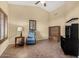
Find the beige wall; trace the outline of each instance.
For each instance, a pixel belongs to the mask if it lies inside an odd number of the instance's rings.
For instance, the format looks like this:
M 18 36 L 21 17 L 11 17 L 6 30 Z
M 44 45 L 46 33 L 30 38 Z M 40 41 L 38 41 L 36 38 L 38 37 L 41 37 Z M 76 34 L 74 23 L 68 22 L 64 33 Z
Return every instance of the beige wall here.
M 73 10 L 66 15 L 66 20 L 68 20 L 72 18 L 77 17 L 79 18 L 79 4 L 78 4 L 76 8 L 72 9 Z M 78 21 L 71 22 L 74 23 L 79 23 L 79 20 L 78 18 Z
M 50 26 L 60 26 L 60 30 L 62 30 L 60 32 L 62 36 L 65 36 L 65 31 L 64 33 L 65 28 L 64 30 L 65 26 L 65 21 L 66 23 L 65 16 L 65 11 L 64 6 L 66 5 L 64 5 L 55 10 L 51 12 L 50 13 L 49 18 L 50 16 L 49 25 Z M 68 10 L 67 9 L 67 11 L 68 11 Z
M 38 7 L 28 6 L 24 6 L 12 5 L 8 5 L 7 2 L 0 2 L 0 9 L 1 7 L 8 16 L 9 16 L 8 19 L 8 38 L 4 43 L 0 45 L 0 55 L 1 55 L 8 45 L 8 41 L 10 44 L 14 44 L 14 42 L 15 36 L 19 35 L 17 33 L 17 27 L 19 26 L 23 26 L 24 27 L 23 36 L 27 37 L 28 35 L 29 23 L 29 19 L 32 19 L 37 21 L 37 40 L 41 40 L 49 38 L 48 37 L 48 27 L 51 26 L 61 26 L 61 35 L 63 35 L 64 37 L 65 33 L 64 35 L 64 30 L 65 28 L 64 27 L 66 23 L 65 22 L 73 17 L 79 17 L 79 5 L 78 6 L 79 3 L 79 2 L 77 2 L 78 4 L 70 3 L 70 2 L 67 4 L 62 6 L 56 10 L 53 11 L 49 13 L 46 11 Z M 79 22 L 79 20 L 77 21 L 75 22 Z
M 9 18 L 9 26 L 10 30 L 9 28 L 10 43 L 13 44 L 14 43 L 14 39 L 17 34 L 17 30 L 16 32 L 18 26 L 23 26 L 24 28 L 23 36 L 27 37 L 28 36 L 28 32 L 29 28 L 28 30 L 29 26 L 29 19 L 32 19 L 37 20 L 37 40 L 47 39 L 48 37 L 48 27 L 51 26 L 61 26 L 61 35 L 64 36 L 65 36 L 65 29 L 66 21 L 72 18 L 73 16 L 76 17 L 78 16 L 78 7 L 77 7 L 79 3 L 79 2 L 65 2 L 67 3 L 57 9 L 49 13 L 46 11 L 38 7 L 29 6 L 25 6 L 13 5 L 9 5 L 9 15 L 10 13 Z
M 65 36 L 65 25 L 68 25 L 72 23 L 78 23 L 79 21 L 79 20 L 77 21 L 66 24 L 66 21 L 70 20 L 71 18 L 78 17 L 79 19 L 79 2 L 65 2 L 67 3 L 57 9 L 51 12 L 50 13 L 50 17 L 49 26 L 59 26 L 57 25 L 61 26 L 61 35 L 64 36 Z
M 37 29 L 36 27 L 37 31 L 36 32 L 37 36 L 37 40 L 41 40 L 49 38 L 48 37 L 48 23 L 49 13 L 46 11 L 38 7 L 29 6 L 25 6 L 13 5 L 9 5 L 9 15 L 10 13 L 9 18 L 9 25 L 10 23 L 9 27 L 10 27 L 9 31 L 9 35 L 14 36 L 11 40 L 10 38 L 10 43 L 13 44 L 14 42 L 14 40 L 15 36 L 13 35 L 17 34 L 17 30 L 16 32 L 18 26 L 23 26 L 24 28 L 23 36 L 27 37 L 28 36 L 29 26 L 29 20 L 36 20 L 37 22 Z
M 1 2 L 0 0 L 0 8 L 2 8 L 5 13 L 8 14 L 8 3 L 6 2 Z
M 0 56 L 7 47 L 9 42 L 9 41 L 8 39 L 1 44 L 0 45 Z M 0 2 L 0 7 L 8 16 L 8 6 L 7 2 Z
M 50 22 L 50 26 L 60 26 L 60 28 L 61 32 L 60 32 L 62 36 L 65 36 L 65 31 L 64 33 L 65 29 L 64 30 L 65 26 L 65 21 L 64 17 L 59 17 L 61 18 L 51 19 Z

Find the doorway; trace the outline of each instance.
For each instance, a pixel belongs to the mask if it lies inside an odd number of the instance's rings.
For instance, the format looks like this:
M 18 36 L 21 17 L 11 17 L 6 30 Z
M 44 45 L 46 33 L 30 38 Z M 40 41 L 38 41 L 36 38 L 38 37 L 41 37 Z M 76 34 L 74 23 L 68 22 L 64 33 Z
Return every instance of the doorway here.
M 60 41 L 60 26 L 52 26 L 50 27 L 49 28 L 49 40 L 56 41 L 56 42 Z

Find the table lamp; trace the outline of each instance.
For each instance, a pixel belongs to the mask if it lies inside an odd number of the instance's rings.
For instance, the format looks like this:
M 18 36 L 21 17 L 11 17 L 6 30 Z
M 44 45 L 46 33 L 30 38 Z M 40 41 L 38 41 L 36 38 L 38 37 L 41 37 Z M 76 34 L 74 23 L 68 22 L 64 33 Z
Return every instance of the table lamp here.
M 20 36 L 22 37 L 22 34 L 23 28 L 24 27 L 20 26 L 18 28 L 17 26 L 17 31 L 20 32 Z

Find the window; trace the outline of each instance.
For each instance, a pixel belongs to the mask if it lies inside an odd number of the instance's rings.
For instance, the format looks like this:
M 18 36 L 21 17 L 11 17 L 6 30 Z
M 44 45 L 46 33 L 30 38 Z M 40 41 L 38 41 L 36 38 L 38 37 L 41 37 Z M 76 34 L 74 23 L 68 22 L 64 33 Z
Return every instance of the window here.
M 4 41 L 8 36 L 7 29 L 8 26 L 7 23 L 8 19 L 7 21 L 7 16 L 2 10 L 1 8 L 0 10 L 0 41 Z

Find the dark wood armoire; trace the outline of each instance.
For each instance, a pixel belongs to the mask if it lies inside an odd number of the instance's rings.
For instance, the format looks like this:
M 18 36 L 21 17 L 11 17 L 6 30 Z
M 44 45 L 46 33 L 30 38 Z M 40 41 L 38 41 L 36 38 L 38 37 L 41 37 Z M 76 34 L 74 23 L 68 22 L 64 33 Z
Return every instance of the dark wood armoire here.
M 72 24 L 69 26 L 65 26 L 65 38 L 61 39 L 61 47 L 62 47 L 65 54 L 73 55 L 74 56 L 78 57 L 79 53 L 78 49 L 79 51 L 79 24 L 75 23 L 73 24 Z

